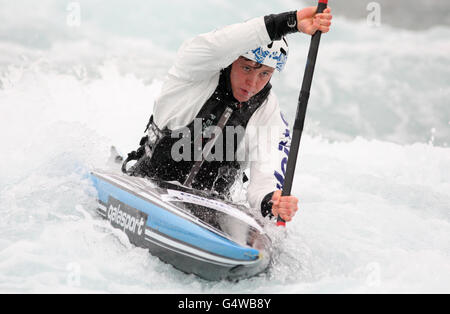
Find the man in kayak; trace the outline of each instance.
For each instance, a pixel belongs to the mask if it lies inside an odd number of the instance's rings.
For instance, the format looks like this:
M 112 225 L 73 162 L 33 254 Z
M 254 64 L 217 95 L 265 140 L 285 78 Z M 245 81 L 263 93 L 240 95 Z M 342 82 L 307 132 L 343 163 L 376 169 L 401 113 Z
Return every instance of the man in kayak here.
M 281 196 L 290 142 L 289 128 L 281 112 L 277 98 L 271 88 L 270 80 L 275 70 L 281 72 L 287 60 L 288 46 L 285 36 L 292 33 L 314 34 L 318 29 L 324 33 L 329 32 L 332 16 L 329 7 L 321 14 L 316 14 L 317 7 L 309 7 L 302 10 L 264 16 L 198 36 L 185 42 L 180 49 L 174 64 L 170 69 L 160 95 L 155 102 L 152 115 L 146 129 L 148 135 L 142 139 L 139 151 L 130 153 L 125 163 L 134 159 L 139 161 L 126 172 L 135 176 L 145 176 L 162 180 L 185 182 L 199 158 L 197 147 L 204 152 L 210 138 L 215 138 L 214 147 L 201 166 L 192 183 L 193 188 L 214 191 L 226 196 L 236 180 L 248 179 L 243 170 L 250 169 L 247 198 L 251 207 L 260 208 L 263 216 L 278 216 L 290 222 L 298 209 L 298 198 L 294 196 Z M 213 136 L 205 134 L 212 127 L 219 131 Z M 260 138 L 263 132 L 271 132 L 262 142 Z M 256 159 L 247 158 L 255 152 L 260 152 Z M 244 135 L 239 137 L 239 130 L 243 130 Z M 261 146 L 267 149 L 261 153 Z M 230 128 L 235 132 L 228 132 Z

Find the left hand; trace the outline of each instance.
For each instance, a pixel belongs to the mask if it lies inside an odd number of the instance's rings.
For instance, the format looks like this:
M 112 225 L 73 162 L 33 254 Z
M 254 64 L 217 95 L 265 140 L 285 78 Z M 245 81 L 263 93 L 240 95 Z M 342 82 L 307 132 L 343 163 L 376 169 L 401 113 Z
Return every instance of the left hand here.
M 297 27 L 300 32 L 312 35 L 319 29 L 322 33 L 327 33 L 330 29 L 332 17 L 331 10 L 328 6 L 321 14 L 316 14 L 317 10 L 317 7 L 308 7 L 297 11 Z
M 298 198 L 294 196 L 281 196 L 281 189 L 274 192 L 272 199 L 272 213 L 276 218 L 279 214 L 281 218 L 287 222 L 291 221 L 295 215 L 298 209 Z

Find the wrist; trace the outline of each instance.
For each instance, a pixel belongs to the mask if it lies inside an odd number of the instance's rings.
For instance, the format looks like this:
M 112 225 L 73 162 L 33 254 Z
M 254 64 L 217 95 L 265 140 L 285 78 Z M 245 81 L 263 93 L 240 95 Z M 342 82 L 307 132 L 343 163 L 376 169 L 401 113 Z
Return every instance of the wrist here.
M 263 217 L 269 216 L 271 218 L 273 217 L 272 210 L 272 199 L 274 192 L 271 192 L 264 197 L 261 203 L 261 213 Z
M 272 41 L 279 40 L 288 34 L 298 32 L 297 21 L 297 11 L 284 12 L 286 13 L 268 15 L 264 17 L 264 19 L 267 31 Z

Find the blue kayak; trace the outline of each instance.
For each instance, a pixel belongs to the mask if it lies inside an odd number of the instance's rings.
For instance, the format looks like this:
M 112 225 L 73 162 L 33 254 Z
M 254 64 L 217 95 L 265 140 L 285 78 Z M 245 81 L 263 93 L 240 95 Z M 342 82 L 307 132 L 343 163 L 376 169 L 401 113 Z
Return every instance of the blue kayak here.
M 98 193 L 98 213 L 113 225 L 126 233 L 131 243 L 139 247 L 148 248 L 151 254 L 172 265 L 183 272 L 196 275 L 207 280 L 219 280 L 226 279 L 233 280 L 251 277 L 265 271 L 271 261 L 271 240 L 264 231 L 261 223 L 250 214 L 250 210 L 244 206 L 231 203 L 211 194 L 188 188 L 176 183 L 151 180 L 103 170 L 91 171 L 91 178 Z

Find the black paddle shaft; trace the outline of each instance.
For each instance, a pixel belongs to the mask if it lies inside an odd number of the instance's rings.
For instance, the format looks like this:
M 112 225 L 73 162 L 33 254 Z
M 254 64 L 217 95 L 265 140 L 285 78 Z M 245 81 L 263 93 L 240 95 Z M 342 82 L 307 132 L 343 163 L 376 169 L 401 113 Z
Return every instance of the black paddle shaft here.
M 320 41 L 322 32 L 318 31 L 312 36 L 308 56 L 301 89 L 298 101 L 297 111 L 293 128 L 293 132 L 287 165 L 285 178 L 282 191 L 282 196 L 287 196 L 291 195 L 291 192 L 299 149 L 301 137 L 304 125 L 307 108 L 314 71 Z M 327 7 L 328 0 L 319 0 L 317 13 L 322 13 Z M 278 215 L 277 222 L 278 225 L 285 225 L 285 221 Z

